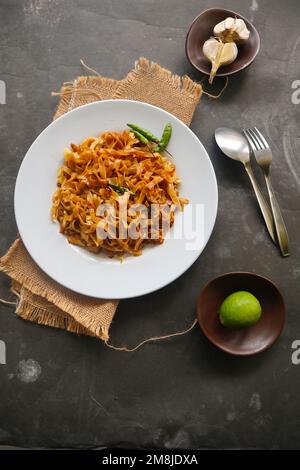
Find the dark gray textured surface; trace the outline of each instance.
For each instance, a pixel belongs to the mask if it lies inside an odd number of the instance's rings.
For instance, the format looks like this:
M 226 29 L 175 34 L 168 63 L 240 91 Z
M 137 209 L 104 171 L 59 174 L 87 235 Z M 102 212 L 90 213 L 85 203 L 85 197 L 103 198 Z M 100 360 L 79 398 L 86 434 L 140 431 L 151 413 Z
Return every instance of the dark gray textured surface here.
M 300 106 L 291 103 L 292 81 L 300 78 L 299 62 L 300 44 L 299 28 L 300 6 L 298 0 L 256 0 L 250 1 L 227 0 L 217 4 L 237 11 L 255 22 L 262 39 L 262 49 L 254 64 L 247 71 L 230 79 L 228 90 L 220 101 L 212 101 L 203 96 L 191 126 L 209 151 L 218 179 L 220 197 L 218 217 L 213 235 L 204 253 L 187 273 L 171 285 L 154 294 L 121 303 L 111 330 L 112 343 L 134 345 L 145 337 L 185 328 L 195 316 L 195 304 L 201 286 L 214 275 L 231 270 L 250 270 L 271 277 L 281 289 L 287 303 L 287 322 L 281 338 L 272 349 L 257 357 L 242 359 L 227 356 L 210 345 L 197 328 L 185 337 L 146 346 L 134 353 L 128 354 L 106 349 L 100 341 L 24 322 L 15 316 L 11 307 L 0 306 L 0 337 L 7 345 L 7 365 L 0 365 L 0 444 L 39 447 L 86 447 L 127 444 L 131 446 L 285 448 L 299 447 L 300 437 L 300 368 L 291 364 L 291 342 L 300 337 L 299 286 L 300 275 L 299 220 L 300 201 L 299 124 Z M 215 6 L 213 1 L 185 0 L 98 0 L 0 0 L 0 78 L 7 84 L 7 105 L 0 105 L 0 217 L 1 254 L 5 252 L 16 235 L 13 207 L 13 191 L 18 168 L 29 145 L 51 119 L 57 101 L 49 93 L 82 72 L 78 59 L 83 58 L 104 75 L 120 78 L 126 74 L 139 56 L 144 55 L 180 74 L 188 73 L 196 80 L 201 78 L 187 63 L 184 52 L 185 35 L 189 24 L 199 12 L 210 6 Z M 269 240 L 257 210 L 253 194 L 240 166 L 223 158 L 217 150 L 212 138 L 214 129 L 220 126 L 256 125 L 263 129 L 274 150 L 273 178 L 291 237 L 292 257 L 283 260 Z M 40 366 L 40 373 L 33 383 L 23 369 L 29 359 L 35 360 L 34 367 Z M 8 280 L 1 274 L 0 296 L 8 297 Z

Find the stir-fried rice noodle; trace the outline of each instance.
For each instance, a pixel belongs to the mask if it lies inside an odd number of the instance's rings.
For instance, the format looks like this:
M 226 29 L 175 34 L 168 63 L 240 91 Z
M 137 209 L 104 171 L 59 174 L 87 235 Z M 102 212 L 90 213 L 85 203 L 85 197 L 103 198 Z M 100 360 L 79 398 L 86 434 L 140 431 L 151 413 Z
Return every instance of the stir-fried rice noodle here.
M 58 170 L 57 189 L 53 196 L 52 218 L 60 223 L 60 230 L 67 238 L 70 243 L 84 247 L 94 252 L 105 250 L 109 255 L 129 253 L 133 255 L 141 255 L 144 243 L 163 243 L 165 234 L 164 221 L 168 219 L 171 227 L 174 221 L 175 208 L 183 209 L 188 200 L 180 197 L 178 188 L 180 181 L 176 174 L 175 164 L 158 152 L 152 152 L 148 146 L 140 143 L 133 133 L 126 131 L 120 133 L 116 132 L 105 132 L 98 138 L 90 137 L 79 145 L 71 144 L 71 149 L 64 150 L 64 165 Z M 120 211 L 124 204 L 128 206 L 125 218 L 121 216 Z M 103 205 L 111 207 L 112 213 L 100 211 Z M 146 209 L 142 212 L 131 210 L 141 204 Z M 130 228 L 136 228 L 137 237 L 130 237 Z M 99 236 L 99 228 L 106 232 L 107 236 Z M 142 219 L 144 230 L 137 230 Z M 127 235 L 120 237 L 122 231 L 127 230 Z M 153 218 L 154 213 L 156 217 L 156 224 Z

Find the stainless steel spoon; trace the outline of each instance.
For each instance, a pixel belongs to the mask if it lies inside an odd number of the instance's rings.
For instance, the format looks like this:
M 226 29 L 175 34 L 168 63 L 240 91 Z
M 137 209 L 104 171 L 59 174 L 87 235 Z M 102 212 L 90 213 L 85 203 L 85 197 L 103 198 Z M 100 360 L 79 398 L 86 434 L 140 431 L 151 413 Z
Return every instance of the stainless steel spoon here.
M 242 163 L 250 179 L 256 196 L 270 236 L 274 243 L 277 244 L 274 223 L 270 208 L 263 195 L 259 187 L 250 163 L 250 151 L 248 143 L 244 135 L 234 129 L 226 128 L 219 128 L 215 130 L 215 137 L 217 144 L 224 154 L 232 159 Z

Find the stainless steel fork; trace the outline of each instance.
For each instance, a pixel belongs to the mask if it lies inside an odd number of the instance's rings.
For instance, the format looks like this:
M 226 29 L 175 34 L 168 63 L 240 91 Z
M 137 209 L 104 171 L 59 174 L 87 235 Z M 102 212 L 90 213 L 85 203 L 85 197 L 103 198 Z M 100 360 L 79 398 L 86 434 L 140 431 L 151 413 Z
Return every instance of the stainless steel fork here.
M 280 208 L 271 183 L 270 174 L 270 166 L 272 162 L 272 152 L 266 140 L 258 129 L 255 127 L 248 129 L 244 129 L 243 131 L 248 141 L 257 162 L 263 171 L 269 196 L 274 220 L 276 232 L 280 249 L 283 256 L 289 256 L 289 240 L 287 231 Z

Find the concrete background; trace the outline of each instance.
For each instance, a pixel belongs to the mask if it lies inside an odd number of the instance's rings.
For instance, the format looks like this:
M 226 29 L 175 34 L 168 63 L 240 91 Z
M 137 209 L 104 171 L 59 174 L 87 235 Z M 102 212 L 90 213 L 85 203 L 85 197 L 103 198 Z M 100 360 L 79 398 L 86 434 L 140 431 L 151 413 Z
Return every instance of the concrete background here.
M 299 241 L 300 141 L 298 129 L 300 106 L 291 102 L 292 82 L 300 78 L 299 62 L 300 44 L 299 28 L 300 4 L 295 0 L 252 0 L 247 1 L 229 0 L 220 2 L 193 0 L 64 0 L 0 0 L 0 79 L 5 81 L 7 89 L 6 105 L 0 105 L 0 241 L 2 255 L 17 235 L 13 207 L 13 191 L 19 166 L 30 144 L 51 120 L 57 101 L 49 93 L 83 72 L 79 60 L 83 58 L 103 75 L 121 78 L 131 69 L 135 60 L 142 55 L 160 63 L 178 74 L 188 74 L 197 81 L 202 78 L 187 62 L 184 51 L 185 34 L 194 16 L 208 7 L 221 6 L 238 11 L 254 22 L 261 36 L 262 48 L 254 64 L 245 72 L 231 78 L 226 94 L 216 102 L 203 97 L 196 111 L 192 128 L 204 144 L 212 160 L 218 180 L 220 200 L 216 227 L 207 248 L 192 268 L 174 283 L 154 294 L 121 303 L 111 329 L 111 339 L 114 344 L 133 346 L 146 337 L 184 329 L 194 318 L 197 298 L 204 283 L 216 275 L 231 270 L 249 270 L 271 277 L 282 291 L 287 305 L 287 320 L 281 339 L 268 352 L 252 358 L 234 358 L 215 349 L 197 328 L 184 337 L 146 346 L 134 353 L 129 354 L 108 350 L 100 341 L 25 322 L 16 317 L 12 308 L 0 304 L 0 340 L 5 341 L 7 349 L 7 365 L 0 365 L 0 444 L 28 447 L 63 447 L 82 448 L 99 446 L 241 448 L 298 448 L 300 440 L 300 368 L 291 363 L 292 342 L 300 337 L 299 303 L 300 255 Z M 290 234 L 292 257 L 283 260 L 269 239 L 259 214 L 254 196 L 242 167 L 222 157 L 213 141 L 214 128 L 221 126 L 260 126 L 274 150 L 273 179 Z M 0 276 L 0 297 L 9 297 L 9 283 L 5 276 Z M 32 378 L 28 374 L 30 366 L 34 372 Z

